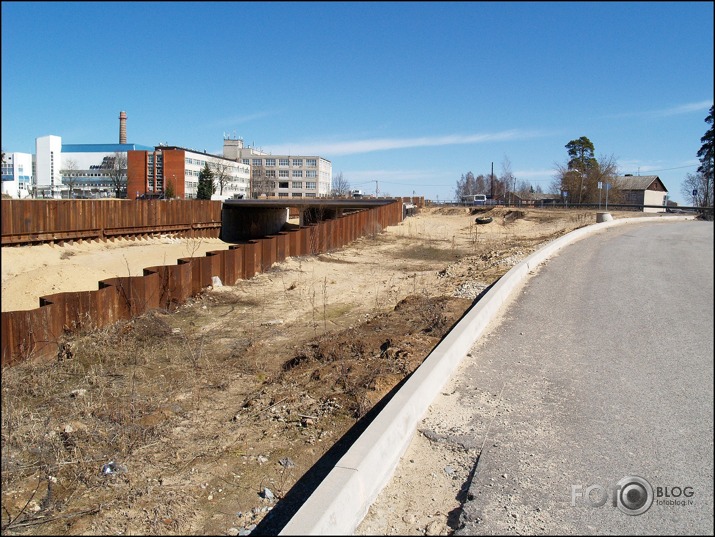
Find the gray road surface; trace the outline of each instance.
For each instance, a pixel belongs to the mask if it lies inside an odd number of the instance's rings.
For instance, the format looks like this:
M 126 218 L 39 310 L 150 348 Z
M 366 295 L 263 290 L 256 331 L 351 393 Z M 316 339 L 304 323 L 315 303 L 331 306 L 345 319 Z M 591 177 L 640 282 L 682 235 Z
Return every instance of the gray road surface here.
M 503 321 L 477 343 L 457 383 L 459 407 L 474 411 L 469 427 L 485 445 L 476 465 L 457 534 L 713 534 L 713 223 L 693 221 L 663 224 L 638 224 L 612 228 L 568 247 L 539 269 L 538 277 L 531 278 L 506 311 Z M 654 503 L 641 515 L 628 515 L 612 503 L 617 483 L 628 476 L 643 477 L 653 488 Z M 591 486 L 590 502 L 596 504 L 605 489 L 609 501 L 595 508 L 584 497 Z

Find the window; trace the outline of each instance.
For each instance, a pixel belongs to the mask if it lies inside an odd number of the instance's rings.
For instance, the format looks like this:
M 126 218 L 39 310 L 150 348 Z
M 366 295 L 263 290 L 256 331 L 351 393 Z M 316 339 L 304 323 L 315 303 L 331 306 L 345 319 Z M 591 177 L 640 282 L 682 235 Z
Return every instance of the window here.
M 250 159 L 244 158 L 246 159 L 242 159 L 243 164 L 250 165 Z
M 293 194 L 292 192 L 292 197 L 296 197 L 296 198 L 304 196 L 303 195 L 302 193 L 298 193 L 294 192 Z
M 317 160 L 315 159 L 306 159 L 306 166 L 311 167 L 316 167 L 317 165 Z
M 292 184 L 292 188 L 297 189 L 302 189 L 303 185 L 304 184 L 300 181 L 293 181 Z
M 287 170 L 279 170 L 279 177 L 284 178 L 290 177 L 289 176 L 289 171 Z
M 279 182 L 278 185 L 279 188 L 287 189 L 289 184 L 287 181 L 285 182 Z
M 288 193 L 286 192 L 279 192 L 278 195 L 279 198 L 286 198 L 288 197 Z
M 289 166 L 289 159 L 279 159 L 279 166 L 283 167 L 284 165 L 285 167 Z
M 253 159 L 252 162 L 253 165 L 256 166 L 262 166 L 262 159 Z
M 276 164 L 276 159 L 274 158 L 267 158 L 266 160 L 266 164 L 264 164 L 268 167 L 274 167 Z
M 310 170 L 306 172 L 306 177 L 311 178 L 316 178 L 317 176 L 317 172 L 314 170 Z
M 303 173 L 302 170 L 293 170 L 292 175 L 292 177 L 296 178 L 300 177 L 301 178 L 303 177 Z
M 274 170 L 267 170 L 266 173 L 266 177 L 275 178 L 276 176 L 276 171 Z
M 303 160 L 301 159 L 293 159 L 292 164 L 294 166 L 302 167 L 303 165 Z
M 306 189 L 316 190 L 316 182 L 306 182 Z

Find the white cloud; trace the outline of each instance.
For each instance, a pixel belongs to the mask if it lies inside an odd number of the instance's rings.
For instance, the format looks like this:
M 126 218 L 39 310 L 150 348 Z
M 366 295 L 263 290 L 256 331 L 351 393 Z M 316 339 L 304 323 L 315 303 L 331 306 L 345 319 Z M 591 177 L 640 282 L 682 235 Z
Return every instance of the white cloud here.
M 707 111 L 714 103 L 711 101 L 706 100 L 697 102 L 679 105 L 664 109 L 647 111 L 631 112 L 620 113 L 606 116 L 612 118 L 635 117 L 639 116 L 652 117 L 666 117 L 687 114 L 702 111 Z
M 544 133 L 515 130 L 509 130 L 495 133 L 438 136 L 433 137 L 399 138 L 379 138 L 338 142 L 318 142 L 302 144 L 278 145 L 271 148 L 272 154 L 283 154 L 324 155 L 328 158 L 339 155 L 346 155 L 407 148 L 469 144 L 492 142 L 520 140 L 542 136 Z

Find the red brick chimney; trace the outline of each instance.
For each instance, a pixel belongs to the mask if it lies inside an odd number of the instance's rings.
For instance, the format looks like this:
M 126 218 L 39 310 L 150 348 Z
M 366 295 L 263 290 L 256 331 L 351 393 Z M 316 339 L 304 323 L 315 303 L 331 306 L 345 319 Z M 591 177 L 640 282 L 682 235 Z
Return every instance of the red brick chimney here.
M 119 144 L 127 144 L 126 129 L 126 122 L 127 116 L 125 111 L 121 111 L 119 117 L 120 122 L 119 139 Z

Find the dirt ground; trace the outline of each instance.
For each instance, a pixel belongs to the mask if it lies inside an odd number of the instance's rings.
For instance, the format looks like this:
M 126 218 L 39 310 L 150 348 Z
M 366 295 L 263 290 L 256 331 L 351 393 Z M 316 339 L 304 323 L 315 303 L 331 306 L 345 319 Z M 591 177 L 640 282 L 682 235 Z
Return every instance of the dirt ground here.
M 487 212 L 493 222 L 477 226 L 474 212 L 464 208 L 429 208 L 374 236 L 362 238 L 342 249 L 315 257 L 291 258 L 252 279 L 209 289 L 172 312 L 160 311 L 98 331 L 67 337 L 68 350 L 55 360 L 27 363 L 2 371 L 2 533 L 7 535 L 150 534 L 275 534 L 282 519 L 335 460 L 387 393 L 413 372 L 483 290 L 539 246 L 573 229 L 595 222 L 595 211 L 493 208 Z M 160 239 L 2 248 L 2 311 L 35 308 L 42 293 L 97 289 L 97 281 L 108 277 L 141 274 L 141 269 L 228 247 L 219 240 Z M 426 483 L 409 499 L 396 500 L 419 508 L 420 498 L 435 495 Z M 454 495 L 445 494 L 444 514 L 459 508 Z M 643 213 L 612 213 L 613 218 L 639 216 Z M 452 530 L 444 523 L 433 534 L 448 534 Z

